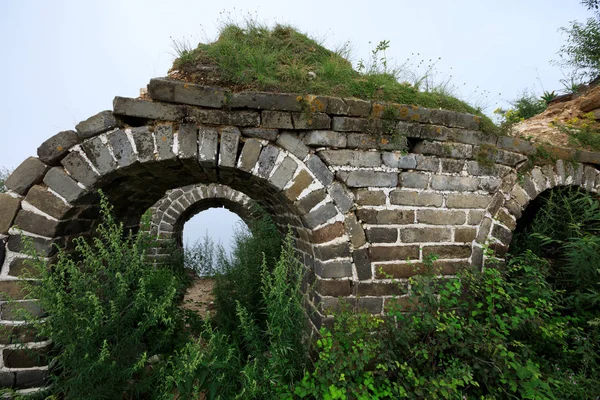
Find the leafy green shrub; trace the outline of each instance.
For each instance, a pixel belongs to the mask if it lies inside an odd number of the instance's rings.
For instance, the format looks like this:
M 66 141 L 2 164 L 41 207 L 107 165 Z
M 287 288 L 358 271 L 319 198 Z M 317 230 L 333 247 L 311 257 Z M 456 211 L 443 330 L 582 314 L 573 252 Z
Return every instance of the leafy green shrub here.
M 162 390 L 166 399 L 173 395 L 171 388 L 175 387 L 182 398 L 198 398 L 202 392 L 212 399 L 279 399 L 290 391 L 291 384 L 303 374 L 308 353 L 305 341 L 305 322 L 303 302 L 300 286 L 303 270 L 295 257 L 291 233 L 288 234 L 280 256 L 274 266 L 267 266 L 266 256 L 256 269 L 254 279 L 259 281 L 260 306 L 253 313 L 237 299 L 235 320 L 227 322 L 235 325 L 235 331 L 225 331 L 230 325 L 212 325 L 207 322 L 198 340 L 187 344 L 169 362 L 163 373 L 166 390 Z M 245 248 L 243 244 L 254 239 L 246 236 L 238 239 L 238 246 L 243 246 L 236 254 L 241 254 L 251 248 L 259 250 L 259 241 Z M 248 268 L 249 264 L 235 264 L 241 268 Z M 233 274 L 236 267 L 231 265 L 229 272 Z M 233 275 L 226 275 L 223 279 L 228 279 Z M 222 321 L 222 315 L 217 321 Z M 245 286 L 239 290 L 249 288 Z
M 144 251 L 150 243 L 142 235 L 134 236 L 125 232 L 123 225 L 116 222 L 106 199 L 101 197 L 101 221 L 97 229 L 97 235 L 89 242 L 82 238 L 76 239 L 76 254 L 67 254 L 60 249 L 56 262 L 50 264 L 34 255 L 33 262 L 39 281 L 29 281 L 28 288 L 31 298 L 35 298 L 49 315 L 48 320 L 35 322 L 42 336 L 50 338 L 53 343 L 51 386 L 53 393 L 64 399 L 121 399 L 138 398 L 155 390 L 157 386 L 156 373 L 151 361 L 169 354 L 174 348 L 183 329 L 183 322 L 177 307 L 177 299 L 183 287 L 171 270 L 156 267 L 147 261 Z
M 514 124 L 515 124 L 539 114 L 546 110 L 547 106 L 546 98 L 552 99 L 552 95 L 546 92 L 543 97 L 537 98 L 536 96 L 525 91 L 520 97 L 510 103 L 513 108 L 507 109 L 499 108 L 494 111 L 500 118 L 500 126 L 502 131 L 508 133 Z
M 183 251 L 184 261 L 184 266 L 194 271 L 199 276 L 212 276 L 219 271 L 214 269 L 217 267 L 216 261 L 218 254 L 222 254 L 225 252 L 219 246 L 215 247 L 214 241 L 212 239 L 207 233 L 203 238 L 190 245 L 186 244 Z

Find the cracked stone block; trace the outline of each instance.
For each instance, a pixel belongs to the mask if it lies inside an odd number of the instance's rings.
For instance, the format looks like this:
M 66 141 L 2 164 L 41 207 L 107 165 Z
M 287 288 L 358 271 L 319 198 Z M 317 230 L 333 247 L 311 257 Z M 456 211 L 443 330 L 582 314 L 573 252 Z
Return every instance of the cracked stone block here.
M 47 165 L 57 165 L 64 156 L 68 153 L 69 149 L 79 143 L 80 139 L 75 131 L 62 131 L 48 139 L 41 145 L 38 147 L 37 152 L 39 159 Z
M 29 188 L 42 181 L 43 177 L 49 167 L 37 158 L 33 157 L 29 157 L 18 166 L 4 182 L 5 186 L 10 190 L 12 190 L 21 195 L 25 195 Z

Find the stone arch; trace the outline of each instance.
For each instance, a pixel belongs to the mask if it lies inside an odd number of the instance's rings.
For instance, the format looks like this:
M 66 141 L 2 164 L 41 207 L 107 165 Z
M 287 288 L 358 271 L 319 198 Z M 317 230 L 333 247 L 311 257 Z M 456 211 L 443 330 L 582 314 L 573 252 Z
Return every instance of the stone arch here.
M 169 191 L 148 210 L 151 216 L 149 233 L 160 240 L 167 239 L 174 240 L 179 247 L 183 247 L 183 228 L 185 223 L 195 215 L 210 208 L 217 207 L 222 207 L 238 215 L 250 228 L 254 219 L 253 210 L 254 203 L 251 198 L 241 192 L 220 184 L 210 184 L 208 185 L 191 185 Z
M 496 201 L 491 204 L 480 228 L 485 235 L 481 235 L 477 245 L 481 249 L 480 245 L 487 244 L 494 251 L 497 258 L 503 259 L 508 249 L 518 222 L 527 206 L 543 192 L 561 186 L 577 186 L 589 192 L 596 193 L 600 192 L 600 171 L 593 166 L 583 164 L 579 162 L 559 160 L 540 166 L 536 166 L 517 177 L 513 176 L 505 182 L 506 191 L 498 194 Z M 483 265 L 485 257 L 481 251 L 479 264 Z

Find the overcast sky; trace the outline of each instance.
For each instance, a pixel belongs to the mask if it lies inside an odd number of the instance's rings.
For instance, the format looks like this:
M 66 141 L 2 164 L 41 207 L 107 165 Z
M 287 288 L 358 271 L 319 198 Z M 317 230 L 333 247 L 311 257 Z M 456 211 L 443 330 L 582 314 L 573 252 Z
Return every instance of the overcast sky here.
M 538 92 L 562 89 L 563 71 L 549 63 L 564 42 L 564 36 L 557 30 L 573 20 L 583 20 L 593 15 L 575 0 L 484 0 L 376 1 L 274 1 L 222 0 L 218 1 L 112 0 L 93 1 L 71 0 L 0 0 L 0 37 L 3 58 L 0 63 L 0 75 L 3 80 L 0 104 L 0 166 L 15 168 L 27 157 L 35 154 L 40 143 L 61 130 L 73 129 L 77 123 L 102 110 L 111 109 L 114 96 L 136 97 L 152 77 L 164 76 L 172 63 L 172 39 L 187 39 L 194 44 L 216 38 L 219 23 L 230 17 L 239 20 L 249 13 L 268 23 L 286 23 L 323 41 L 326 46 L 333 48 L 349 40 L 354 50 L 354 61 L 368 58 L 370 50 L 381 40 L 390 40 L 387 58 L 400 63 L 415 53 L 421 54 L 414 60 L 442 58 L 437 65 L 438 72 L 446 76 L 452 75 L 452 83 L 460 88 L 459 95 L 468 100 L 488 106 L 489 111 L 515 97 L 526 88 Z M 202 236 L 207 226 L 186 227 L 186 237 Z M 220 215 L 220 225 L 235 224 L 236 218 L 229 218 L 225 224 Z M 225 229 L 217 234 L 227 236 L 230 230 Z

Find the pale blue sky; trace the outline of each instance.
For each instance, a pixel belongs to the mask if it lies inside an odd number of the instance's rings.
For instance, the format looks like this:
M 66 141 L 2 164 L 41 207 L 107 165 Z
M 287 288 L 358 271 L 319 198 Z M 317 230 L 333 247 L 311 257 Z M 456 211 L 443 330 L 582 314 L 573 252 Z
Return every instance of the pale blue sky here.
M 109 0 L 99 1 L 65 0 L 0 0 L 0 38 L 3 58 L 0 64 L 0 75 L 4 81 L 0 104 L 0 166 L 14 168 L 29 155 L 35 155 L 38 145 L 59 131 L 73 128 L 75 124 L 100 111 L 111 108 L 114 95 L 136 97 L 151 77 L 165 76 L 172 62 L 171 39 L 187 38 L 194 43 L 215 38 L 219 22 L 230 13 L 236 19 L 249 12 L 265 22 L 289 23 L 321 40 L 330 48 L 351 40 L 355 59 L 369 58 L 369 50 L 381 40 L 390 40 L 388 58 L 401 62 L 413 53 L 419 53 L 426 59 L 442 57 L 437 68 L 444 74 L 451 75 L 463 98 L 475 102 L 483 89 L 489 93 L 487 102 L 491 110 L 528 88 L 541 92 L 538 76 L 546 90 L 560 90 L 561 69 L 549 64 L 565 40 L 557 30 L 572 20 L 583 20 L 592 15 L 576 0 L 434 0 L 418 2 L 413 0 L 377 1 L 246 1 Z M 202 235 L 205 229 L 198 227 L 198 235 Z

